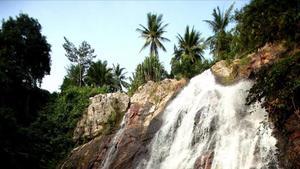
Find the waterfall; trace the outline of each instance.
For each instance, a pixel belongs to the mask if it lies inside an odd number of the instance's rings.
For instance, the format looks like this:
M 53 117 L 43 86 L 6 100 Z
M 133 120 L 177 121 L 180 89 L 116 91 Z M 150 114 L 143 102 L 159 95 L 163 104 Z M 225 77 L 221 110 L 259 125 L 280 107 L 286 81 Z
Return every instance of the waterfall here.
M 245 105 L 245 99 L 249 90 L 252 85 L 251 81 L 244 80 L 230 86 L 223 86 L 216 83 L 213 75 L 209 69 L 201 74 L 191 79 L 189 83 L 166 108 L 162 116 L 163 123 L 161 127 L 154 137 L 150 146 L 150 159 L 141 161 L 138 167 L 140 169 L 194 169 L 195 162 L 202 159 L 209 161 L 210 168 L 215 169 L 253 169 L 278 168 L 276 162 L 275 153 L 275 146 L 276 142 L 275 138 L 271 136 L 271 130 L 267 118 L 265 110 L 261 108 L 260 103 L 256 103 L 248 106 Z
M 127 115 L 124 115 L 121 122 L 120 127 L 120 128 L 116 134 L 115 134 L 113 138 L 109 149 L 108 148 L 108 153 L 106 155 L 104 159 L 106 159 L 102 162 L 101 167 L 101 169 L 109 169 L 112 161 L 112 159 L 114 159 L 116 155 L 118 148 L 119 147 L 117 147 L 119 143 L 118 143 L 121 138 L 122 137 L 124 133 L 123 132 L 125 128 L 126 116 Z

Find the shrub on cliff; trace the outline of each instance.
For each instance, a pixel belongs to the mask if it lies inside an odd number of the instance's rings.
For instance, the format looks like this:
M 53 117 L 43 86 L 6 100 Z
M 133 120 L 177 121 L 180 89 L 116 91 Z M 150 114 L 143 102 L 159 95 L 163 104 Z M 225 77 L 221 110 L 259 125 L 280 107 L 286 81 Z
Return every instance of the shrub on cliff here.
M 279 60 L 275 63 L 271 65 L 263 67 L 259 72 L 255 73 L 255 83 L 251 89 L 247 98 L 248 105 L 249 104 L 258 100 L 259 101 L 264 97 L 264 102 L 263 106 L 269 111 L 270 115 L 278 129 L 282 129 L 283 125 L 288 117 L 292 114 L 300 109 L 300 56 L 300 52 L 293 55 L 283 58 Z

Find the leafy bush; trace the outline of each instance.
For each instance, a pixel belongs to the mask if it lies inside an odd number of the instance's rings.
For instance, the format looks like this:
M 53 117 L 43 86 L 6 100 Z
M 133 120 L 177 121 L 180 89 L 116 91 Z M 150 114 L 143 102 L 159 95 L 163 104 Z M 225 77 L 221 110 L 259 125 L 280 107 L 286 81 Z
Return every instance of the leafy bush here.
M 299 4 L 300 4 L 298 0 L 291 0 L 287 1 L 281 0 L 252 0 L 249 4 L 244 7 L 241 11 L 236 14 L 237 25 L 236 27 L 238 31 L 241 45 L 244 51 L 247 50 L 261 47 L 268 42 L 272 42 L 277 41 L 286 40 L 290 42 L 299 42 L 300 34 L 300 15 Z
M 300 51 L 296 54 L 281 59 L 272 65 L 267 66 L 263 67 L 260 71 L 255 74 L 255 83 L 251 89 L 247 98 L 247 103 L 249 104 L 254 102 L 259 101 L 264 97 L 264 102 L 263 106 L 271 113 L 270 116 L 274 122 L 276 127 L 280 130 L 282 127 L 285 121 L 291 114 L 297 110 L 299 110 L 300 104 Z
M 63 159 L 76 144 L 72 138 L 74 129 L 78 121 L 89 104 L 89 98 L 100 93 L 104 93 L 108 90 L 104 88 L 80 87 L 73 87 L 68 88 L 61 93 L 52 95 L 52 100 L 48 104 L 41 112 L 39 117 L 37 121 L 32 124 L 27 130 L 28 135 L 31 139 L 33 144 L 31 149 L 34 151 L 30 152 L 35 156 L 37 162 L 38 160 L 40 168 L 55 168 L 59 162 L 59 161 Z

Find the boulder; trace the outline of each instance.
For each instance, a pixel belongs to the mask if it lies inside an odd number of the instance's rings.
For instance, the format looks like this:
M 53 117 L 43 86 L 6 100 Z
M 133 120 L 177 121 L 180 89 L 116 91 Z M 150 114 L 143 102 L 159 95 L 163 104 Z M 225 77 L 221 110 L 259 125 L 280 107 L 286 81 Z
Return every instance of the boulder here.
M 109 120 L 111 120 L 112 116 L 121 116 L 122 113 L 126 112 L 127 108 L 128 108 L 130 99 L 128 95 L 124 93 L 118 92 L 116 93 L 100 94 L 90 98 L 90 100 L 91 104 L 89 106 L 87 110 L 83 115 L 81 119 L 77 124 L 77 126 L 74 131 L 73 139 L 76 140 L 83 139 L 91 139 L 97 136 L 102 133 Z M 112 119 L 115 120 L 117 119 Z
M 225 85 L 234 83 L 238 74 L 237 69 L 237 68 L 236 64 L 231 64 L 224 60 L 221 60 L 212 66 L 211 69 L 213 73 L 215 76 L 216 80 L 220 83 Z

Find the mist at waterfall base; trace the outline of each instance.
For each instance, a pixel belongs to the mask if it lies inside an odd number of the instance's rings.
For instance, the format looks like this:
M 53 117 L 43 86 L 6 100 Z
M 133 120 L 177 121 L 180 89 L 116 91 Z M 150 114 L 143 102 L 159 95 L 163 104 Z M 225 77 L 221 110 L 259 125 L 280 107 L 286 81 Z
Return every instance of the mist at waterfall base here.
M 245 104 L 248 91 L 252 87 L 252 82 L 248 80 L 243 80 L 231 86 L 222 86 L 216 82 L 214 76 L 209 69 L 204 72 L 191 79 L 189 83 L 170 103 L 166 108 L 162 115 L 162 125 L 154 137 L 149 147 L 150 158 L 141 160 L 137 168 L 140 169 L 194 169 L 196 161 L 204 166 L 199 167 L 204 169 L 208 168 L 215 169 L 257 169 L 278 168 L 275 155 L 276 151 L 275 145 L 277 140 L 271 134 L 270 124 L 267 122 L 267 118 L 265 110 L 261 108 L 260 103 L 247 106 Z

